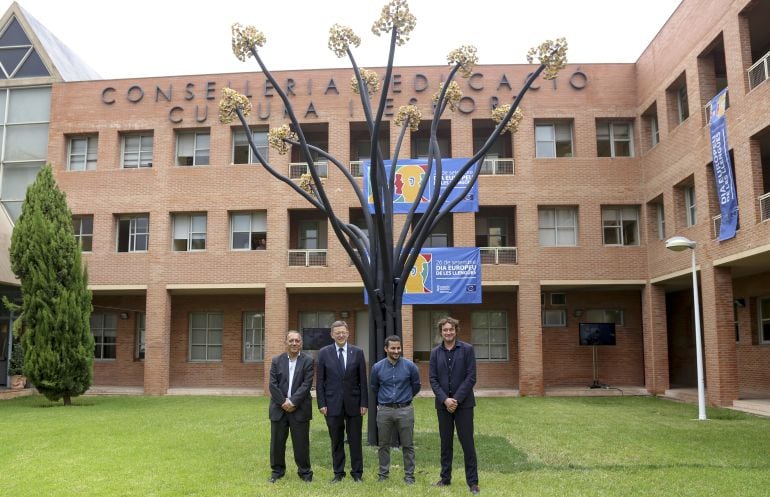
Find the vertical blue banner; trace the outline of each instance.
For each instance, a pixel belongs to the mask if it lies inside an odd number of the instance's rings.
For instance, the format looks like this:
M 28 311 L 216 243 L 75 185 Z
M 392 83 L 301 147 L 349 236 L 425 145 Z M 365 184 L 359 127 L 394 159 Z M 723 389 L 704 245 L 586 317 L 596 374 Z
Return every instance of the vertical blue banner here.
M 710 128 L 713 164 L 716 183 L 717 196 L 720 204 L 721 220 L 718 240 L 723 241 L 735 237 L 738 220 L 738 205 L 734 179 L 728 150 L 727 135 L 725 119 L 725 112 L 727 104 L 727 87 L 710 100 Z
M 407 214 L 418 194 L 422 182 L 428 182 L 416 210 L 417 213 L 423 213 L 431 199 L 435 183 L 435 163 L 430 178 L 427 174 L 428 161 L 421 159 L 400 159 L 395 167 L 393 208 L 395 213 Z M 442 174 L 440 192 L 442 193 L 459 172 L 460 168 L 466 164 L 468 159 L 456 158 L 454 159 L 442 159 Z M 451 212 L 478 212 L 478 184 L 476 180 L 464 199 L 453 208 Z M 479 164 L 472 165 L 455 187 L 448 198 L 451 203 L 469 183 Z M 374 212 L 373 199 L 370 190 L 370 172 L 369 161 L 365 161 L 364 166 L 364 191 L 369 203 L 370 212 Z M 392 166 L 391 161 L 384 161 L 386 175 L 389 175 Z

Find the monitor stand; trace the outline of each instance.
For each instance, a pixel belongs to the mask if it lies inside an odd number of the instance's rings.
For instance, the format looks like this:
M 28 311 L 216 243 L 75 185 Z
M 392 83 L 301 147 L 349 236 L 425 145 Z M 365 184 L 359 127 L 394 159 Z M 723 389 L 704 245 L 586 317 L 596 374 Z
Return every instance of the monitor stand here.
M 604 388 L 608 388 L 607 384 L 600 383 L 598 380 L 598 362 L 597 357 L 598 353 L 596 345 L 592 345 L 592 361 L 593 377 L 593 381 L 589 388 L 594 389 Z

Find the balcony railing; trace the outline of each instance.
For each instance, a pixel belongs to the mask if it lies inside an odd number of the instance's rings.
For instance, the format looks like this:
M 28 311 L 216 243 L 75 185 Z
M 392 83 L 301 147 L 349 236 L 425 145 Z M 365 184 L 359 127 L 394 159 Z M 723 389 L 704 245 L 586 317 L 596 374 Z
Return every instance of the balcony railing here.
M 764 194 L 759 197 L 760 209 L 760 218 L 762 222 L 770 220 L 770 192 Z
M 706 118 L 706 124 L 710 124 L 711 112 L 712 108 L 711 107 L 711 102 L 709 101 L 704 107 L 705 114 Z M 727 93 L 726 91 L 725 109 L 729 108 L 730 105 L 729 100 L 729 90 Z
M 750 90 L 752 90 L 767 79 L 769 78 L 770 51 L 747 70 L 749 82 Z
M 482 264 L 507 265 L 513 265 L 517 264 L 517 247 L 480 247 L 481 262 Z
M 485 159 L 482 164 L 480 175 L 514 175 L 514 159 L 510 158 L 495 158 L 493 159 Z
M 288 250 L 288 266 L 294 266 L 308 267 L 315 266 L 327 266 L 327 249 L 303 249 L 299 250 Z
M 352 176 L 357 177 L 363 177 L 363 165 L 364 161 L 351 161 L 349 165 L 349 170 Z
M 289 163 L 289 177 L 292 179 L 300 179 L 303 174 L 309 173 L 308 166 L 306 162 L 298 162 L 296 163 Z M 324 178 L 327 177 L 327 161 L 317 161 L 314 163 L 320 177 Z

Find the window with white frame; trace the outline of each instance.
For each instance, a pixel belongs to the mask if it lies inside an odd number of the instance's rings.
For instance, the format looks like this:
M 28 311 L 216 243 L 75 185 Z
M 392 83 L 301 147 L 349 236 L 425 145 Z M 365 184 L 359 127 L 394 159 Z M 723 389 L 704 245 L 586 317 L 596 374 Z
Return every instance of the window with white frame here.
M 207 227 L 207 213 L 196 213 L 194 214 L 173 214 L 173 237 L 172 246 L 174 251 L 200 251 L 206 249 Z
M 266 219 L 266 211 L 260 211 L 234 212 L 230 213 L 231 225 L 231 250 L 262 250 L 266 249 L 266 232 L 267 228 Z
M 144 252 L 148 250 L 149 230 L 149 215 L 145 214 L 139 214 L 137 215 L 127 215 L 119 216 L 117 222 L 117 252 Z
M 259 362 L 264 360 L 264 312 L 259 312 L 250 311 L 243 313 L 243 362 Z
M 634 154 L 633 137 L 633 127 L 631 122 L 614 122 L 600 121 L 596 123 L 597 137 L 597 155 L 600 157 L 632 157 Z
M 583 320 L 586 322 L 591 323 L 613 323 L 620 326 L 624 326 L 624 311 L 621 309 L 586 309 Z
M 232 158 L 233 164 L 253 164 L 258 163 L 257 157 L 252 150 L 248 141 L 246 133 L 242 128 L 233 129 L 233 154 Z M 260 129 L 251 129 L 253 140 L 260 155 L 267 161 L 269 148 L 268 145 L 268 134 L 266 130 Z
M 144 360 L 145 356 L 145 346 L 146 342 L 145 333 L 145 320 L 146 316 L 145 313 L 138 312 L 135 314 L 136 318 L 135 341 L 135 359 L 140 360 Z
M 770 343 L 770 296 L 758 299 L 759 338 L 759 343 Z
M 222 361 L 223 335 L 223 313 L 219 312 L 194 312 L 189 315 L 190 325 L 189 354 L 189 360 L 194 362 L 203 361 Z
M 489 311 L 476 311 L 471 313 L 471 341 L 475 351 L 476 358 L 480 360 L 499 361 L 508 360 L 508 328 L 507 311 L 502 311 L 491 310 Z
M 507 247 L 508 239 L 507 233 L 508 229 L 508 222 L 507 218 L 501 217 L 477 217 L 475 229 L 476 233 L 476 245 L 479 247 Z
M 95 170 L 97 163 L 98 135 L 88 135 L 90 136 L 70 137 L 68 145 L 68 170 L 73 171 L 78 171 Z
M 82 252 L 92 252 L 93 230 L 93 215 L 73 215 L 72 220 L 74 235 L 77 242 L 80 247 Z
M 655 116 L 650 116 L 650 120 L 651 144 L 652 147 L 656 146 L 660 140 L 660 133 L 657 115 L 653 115 Z
M 656 220 L 658 239 L 663 241 L 666 237 L 665 222 L 665 216 L 664 205 L 662 201 L 655 204 L 656 216 Z
M 697 212 L 695 188 L 694 185 L 689 185 L 684 187 L 683 191 L 684 195 L 685 212 L 686 227 L 694 226 L 697 222 Z
M 535 126 L 536 158 L 573 157 L 572 132 L 572 121 L 565 121 L 563 122 L 537 122 Z
M 437 329 L 437 324 L 440 319 L 449 316 L 449 312 L 446 308 L 439 310 L 415 310 L 413 314 L 413 339 L 414 359 L 425 361 L 429 360 L 432 348 L 439 344 L 441 340 L 441 336 Z
M 325 227 L 320 221 L 312 220 L 306 220 L 298 222 L 299 236 L 299 243 L 298 248 L 302 250 L 306 250 L 325 249 L 327 246 Z
M 95 346 L 94 351 L 94 358 L 98 360 L 112 359 L 116 359 L 117 318 L 117 314 L 113 313 L 92 313 L 90 320 L 90 324 L 91 332 L 94 337 Z
M 689 116 L 689 108 L 687 88 L 686 83 L 677 89 L 676 93 L 677 113 L 678 111 L 679 124 L 686 120 Z
M 542 309 L 542 327 L 565 327 L 567 324 L 567 309 Z
M 126 134 L 122 136 L 122 141 L 121 145 L 122 149 L 122 167 L 127 169 L 130 168 L 145 168 L 152 167 L 153 155 L 153 146 L 154 138 L 152 133 L 139 133 L 137 134 Z
M 639 245 L 639 211 L 637 206 L 626 206 L 624 207 L 602 207 L 602 214 L 603 240 L 604 245 L 617 246 L 632 246 Z
M 177 155 L 176 166 L 193 166 L 209 164 L 210 134 L 208 131 L 198 131 L 194 132 L 181 132 L 177 134 Z
M 538 212 L 539 234 L 540 246 L 548 247 L 565 246 L 577 246 L 578 219 L 576 207 L 539 207 Z

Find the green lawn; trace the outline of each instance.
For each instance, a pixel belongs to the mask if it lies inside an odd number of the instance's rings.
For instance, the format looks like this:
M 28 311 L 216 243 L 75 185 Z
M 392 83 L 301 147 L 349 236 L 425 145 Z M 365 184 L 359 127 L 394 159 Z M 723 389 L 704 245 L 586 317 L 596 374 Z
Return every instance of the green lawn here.
M 409 488 L 402 483 L 401 452 L 394 452 L 390 481 L 376 483 L 376 448 L 365 447 L 364 485 L 354 485 L 348 477 L 341 485 L 329 485 L 332 475 L 328 435 L 322 417 L 317 415 L 312 424 L 311 447 L 315 480 L 309 484 L 298 481 L 289 449 L 287 477 L 273 486 L 266 481 L 269 473 L 267 399 L 222 397 L 80 397 L 68 409 L 39 397 L 29 397 L 0 402 L 0 494 L 4 497 L 31 496 L 316 496 L 445 496 L 470 494 L 465 486 L 461 450 L 456 442 L 454 484 L 445 490 L 429 486 L 439 475 L 438 433 L 432 398 L 416 401 L 417 485 Z M 476 435 L 482 496 L 770 496 L 770 420 L 721 409 L 709 409 L 707 422 L 695 421 L 697 407 L 650 398 L 481 398 L 476 411 Z

